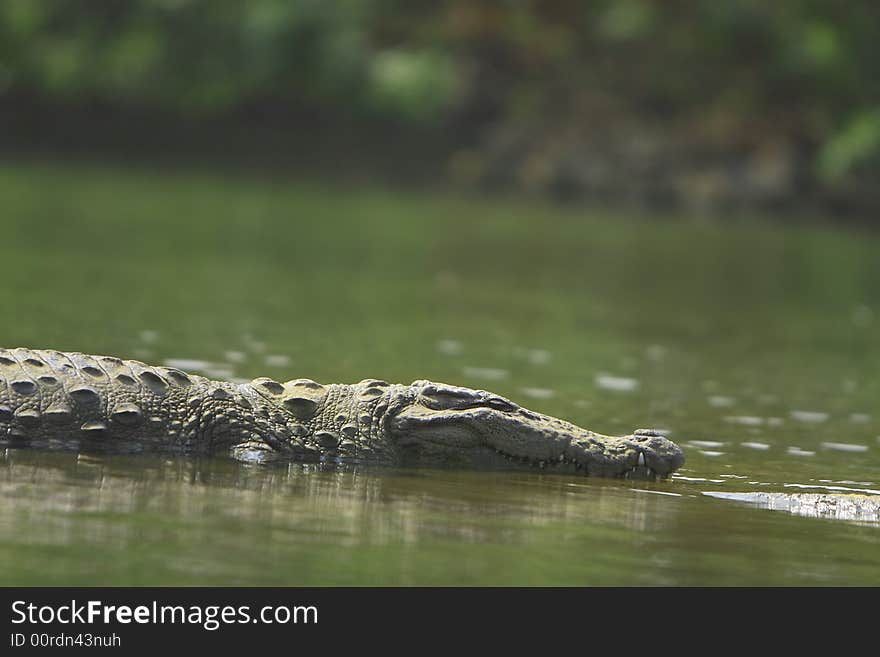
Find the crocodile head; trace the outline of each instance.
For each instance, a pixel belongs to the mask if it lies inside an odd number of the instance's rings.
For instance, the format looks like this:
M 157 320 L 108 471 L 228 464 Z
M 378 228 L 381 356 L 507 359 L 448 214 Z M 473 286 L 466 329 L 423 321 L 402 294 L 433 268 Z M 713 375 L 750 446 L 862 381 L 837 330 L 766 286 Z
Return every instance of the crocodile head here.
M 679 447 L 654 430 L 639 430 L 630 435 L 617 437 L 601 435 L 556 418 L 540 414 L 521 407 L 507 399 L 488 392 L 426 381 L 416 381 L 411 386 L 407 400 L 389 411 L 386 427 L 404 460 L 461 462 L 485 464 L 516 462 L 534 466 L 580 472 L 588 475 L 655 478 L 667 476 L 684 463 L 683 453 Z

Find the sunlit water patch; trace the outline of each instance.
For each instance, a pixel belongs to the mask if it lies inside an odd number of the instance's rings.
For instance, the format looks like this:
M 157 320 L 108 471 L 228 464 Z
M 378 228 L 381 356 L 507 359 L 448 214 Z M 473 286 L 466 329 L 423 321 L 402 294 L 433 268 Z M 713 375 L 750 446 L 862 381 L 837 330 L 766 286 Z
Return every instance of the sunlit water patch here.
M 506 379 L 511 375 L 507 369 L 484 367 L 467 366 L 462 369 L 462 373 L 465 377 L 475 379 L 481 379 L 489 381 L 498 381 Z
M 631 392 L 636 391 L 639 387 L 639 381 L 635 379 L 627 377 L 615 376 L 604 374 L 600 374 L 595 377 L 595 383 L 597 387 L 607 390 L 622 392 Z
M 866 452 L 868 449 L 868 445 L 847 443 L 831 442 L 827 441 L 820 444 L 825 449 L 841 452 L 858 453 Z

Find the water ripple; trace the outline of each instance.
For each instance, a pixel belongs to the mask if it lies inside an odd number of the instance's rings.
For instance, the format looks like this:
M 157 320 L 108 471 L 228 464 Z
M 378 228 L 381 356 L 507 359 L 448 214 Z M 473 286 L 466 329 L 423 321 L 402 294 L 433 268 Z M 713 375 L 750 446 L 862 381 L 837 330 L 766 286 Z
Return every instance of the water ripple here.
M 829 414 L 824 412 L 796 410 L 792 410 L 789 416 L 798 421 L 808 423 L 820 423 L 824 422 L 829 418 Z
M 490 380 L 500 380 L 508 378 L 510 373 L 505 369 L 495 368 L 479 367 L 465 366 L 462 371 L 466 377 Z
M 637 379 L 607 375 L 602 374 L 595 377 L 595 383 L 597 387 L 607 390 L 622 392 L 631 392 L 637 390 L 639 386 L 639 382 Z
M 862 453 L 868 451 L 868 445 L 833 442 L 822 442 L 821 445 L 824 449 L 835 451 L 855 453 Z

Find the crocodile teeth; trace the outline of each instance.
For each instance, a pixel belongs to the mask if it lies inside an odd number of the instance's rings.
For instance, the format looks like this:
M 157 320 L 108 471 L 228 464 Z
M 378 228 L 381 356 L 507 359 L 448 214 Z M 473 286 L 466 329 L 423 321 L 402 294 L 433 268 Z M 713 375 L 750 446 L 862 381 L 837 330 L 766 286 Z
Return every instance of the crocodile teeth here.
M 649 467 L 644 465 L 640 466 L 635 466 L 619 475 L 626 479 L 637 478 L 656 479 L 658 475 L 656 471 Z
M 639 452 L 637 464 L 637 466 L 644 466 L 646 465 L 644 453 L 643 452 Z

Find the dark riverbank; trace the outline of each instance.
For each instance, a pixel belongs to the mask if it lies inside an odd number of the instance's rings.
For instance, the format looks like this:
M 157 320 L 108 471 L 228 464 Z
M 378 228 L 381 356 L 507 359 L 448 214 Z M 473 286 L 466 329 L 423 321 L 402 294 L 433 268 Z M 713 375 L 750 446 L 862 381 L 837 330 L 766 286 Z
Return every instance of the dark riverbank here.
M 510 194 L 665 214 L 682 211 L 722 216 L 752 212 L 783 217 L 816 215 L 860 223 L 871 223 L 880 208 L 880 190 L 865 177 L 853 176 L 829 188 L 816 176 L 812 166 L 814 146 L 781 136 L 727 142 L 682 126 L 601 111 L 592 127 L 535 122 L 476 133 L 454 125 L 428 128 L 386 120 L 366 121 L 343 113 L 265 105 L 205 116 L 187 115 L 165 109 L 121 106 L 95 101 L 60 106 L 31 96 L 5 97 L 0 104 L 0 156 L 7 160 L 113 161 L 167 168 L 202 166 L 272 175 L 376 182 L 427 189 L 467 190 L 506 196 Z

